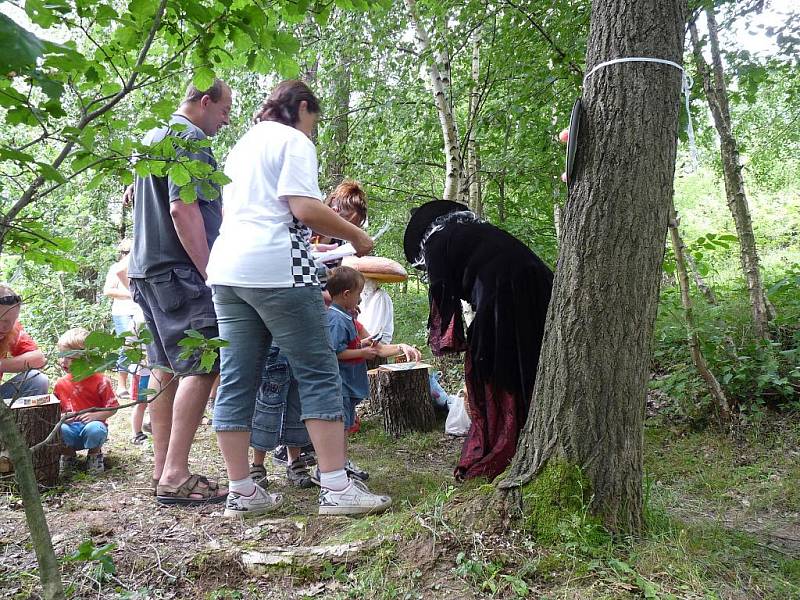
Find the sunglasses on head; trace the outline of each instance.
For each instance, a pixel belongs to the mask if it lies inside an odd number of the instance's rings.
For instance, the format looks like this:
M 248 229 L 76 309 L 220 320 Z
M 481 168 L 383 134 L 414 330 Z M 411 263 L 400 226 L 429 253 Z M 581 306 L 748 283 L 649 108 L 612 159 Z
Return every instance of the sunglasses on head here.
M 11 295 L 0 296 L 0 305 L 6 305 L 8 306 L 13 305 L 20 304 L 22 299 L 19 295 L 13 294 Z

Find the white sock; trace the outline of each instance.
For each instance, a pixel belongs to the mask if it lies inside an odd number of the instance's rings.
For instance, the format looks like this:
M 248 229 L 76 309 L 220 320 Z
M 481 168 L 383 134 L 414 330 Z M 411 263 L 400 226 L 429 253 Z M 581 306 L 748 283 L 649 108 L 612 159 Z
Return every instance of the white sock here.
M 245 496 L 252 496 L 255 491 L 255 484 L 251 478 L 249 477 L 239 480 L 233 480 L 229 481 L 229 491 Z
M 328 489 L 334 491 L 341 491 L 348 487 L 350 482 L 345 469 L 335 470 L 337 471 L 325 472 L 320 472 L 320 484 L 322 488 Z

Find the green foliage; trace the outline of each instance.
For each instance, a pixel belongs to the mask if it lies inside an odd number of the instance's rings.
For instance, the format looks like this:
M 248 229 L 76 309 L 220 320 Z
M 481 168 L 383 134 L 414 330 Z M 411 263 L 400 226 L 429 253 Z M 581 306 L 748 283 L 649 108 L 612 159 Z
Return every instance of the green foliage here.
M 695 325 L 708 366 L 717 378 L 730 402 L 745 414 L 757 417 L 767 407 L 781 407 L 788 410 L 798 410 L 798 392 L 800 384 L 800 288 L 792 271 L 769 287 L 775 291 L 769 295 L 779 316 L 774 325 L 774 340 L 767 342 L 757 341 L 752 332 L 746 293 L 744 289 L 716 290 L 721 302 L 716 306 L 707 305 L 699 295 L 694 300 Z M 652 385 L 675 399 L 669 409 L 675 418 L 686 419 L 695 426 L 704 426 L 712 420 L 713 406 L 706 389 L 695 370 L 689 353 L 678 291 L 673 286 L 662 293 L 659 317 L 656 328 L 653 358 L 658 377 Z
M 198 355 L 200 359 L 199 366 L 200 370 L 204 372 L 210 372 L 218 358 L 220 348 L 228 346 L 229 342 L 218 337 L 210 338 L 206 338 L 199 332 L 195 330 L 185 330 L 187 336 L 179 341 L 179 345 L 184 349 L 178 357 L 185 359 L 191 358 Z
M 513 598 L 523 598 L 528 597 L 530 590 L 525 580 L 515 575 L 502 573 L 504 566 L 500 561 L 485 561 L 475 556 L 468 556 L 463 551 L 458 553 L 454 570 L 455 574 L 466 579 L 481 593 L 488 592 L 492 597 L 504 592 L 511 592 Z
M 116 567 L 111 553 L 117 548 L 117 543 L 110 543 L 97 547 L 92 539 L 87 539 L 81 543 L 75 551 L 64 557 L 64 562 L 71 562 L 86 563 L 92 571 L 95 580 L 102 584 L 116 574 Z

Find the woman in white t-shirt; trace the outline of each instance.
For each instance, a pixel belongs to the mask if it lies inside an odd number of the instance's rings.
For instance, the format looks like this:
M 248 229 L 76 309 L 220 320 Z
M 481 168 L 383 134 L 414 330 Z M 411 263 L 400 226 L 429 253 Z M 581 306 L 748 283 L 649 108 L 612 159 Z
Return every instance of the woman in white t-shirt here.
M 225 174 L 232 180 L 223 190 L 224 217 L 219 236 L 211 252 L 208 267 L 208 284 L 212 286 L 220 336 L 230 344 L 221 349 L 221 378 L 212 420 L 230 479 L 225 516 L 242 516 L 266 512 L 281 503 L 280 495 L 268 493 L 249 478 L 248 450 L 255 400 L 270 344 L 274 341 L 288 359 L 299 389 L 302 417 L 317 453 L 320 481 L 319 514 L 356 514 L 382 511 L 392 503 L 388 497 L 371 494 L 363 484 L 350 481 L 345 470 L 343 412 L 337 360 L 329 345 L 324 304 L 308 242 L 309 228 L 321 234 L 350 241 L 361 255 L 370 252 L 374 242 L 360 229 L 341 218 L 321 201 L 316 150 L 311 138 L 320 110 L 319 102 L 307 86 L 299 81 L 285 81 L 277 86 L 255 118 L 256 124 L 237 142 L 226 159 Z
M 118 336 L 127 331 L 133 331 L 135 318 L 141 315 L 141 309 L 132 299 L 130 292 L 127 287 L 120 279 L 118 273 L 127 269 L 128 259 L 131 246 L 131 239 L 124 239 L 118 244 L 119 260 L 111 265 L 107 273 L 102 293 L 112 299 L 111 314 L 115 332 Z M 122 398 L 128 398 L 128 361 L 122 349 L 120 351 L 117 363 L 118 395 Z

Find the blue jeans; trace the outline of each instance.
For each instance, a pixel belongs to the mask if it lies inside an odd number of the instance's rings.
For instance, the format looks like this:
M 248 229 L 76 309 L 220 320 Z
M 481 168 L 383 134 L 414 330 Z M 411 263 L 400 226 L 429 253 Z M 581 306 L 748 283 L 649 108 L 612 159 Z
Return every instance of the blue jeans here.
M 120 335 L 125 332 L 132 332 L 134 327 L 133 315 L 112 315 L 112 319 L 114 326 L 114 330 L 117 335 Z M 117 364 L 117 371 L 127 371 L 128 361 L 125 355 L 124 347 L 120 349 Z
M 363 400 L 360 398 L 347 396 L 343 398 L 344 412 L 344 426 L 347 431 L 355 425 L 356 416 L 356 406 Z
M 343 410 L 337 360 L 330 346 L 324 305 L 319 286 L 274 289 L 248 288 L 214 285 L 213 296 L 221 338 L 229 342 L 228 346 L 220 349 L 221 376 L 213 417 L 214 428 L 218 431 L 251 431 L 256 397 L 262 378 L 268 350 L 273 341 L 286 356 L 297 384 L 301 409 L 300 419 L 342 420 Z
M 4 398 L 8 398 L 43 395 L 48 393 L 49 381 L 46 375 L 37 370 L 29 370 L 29 371 L 18 374 L 7 381 L 0 386 L 0 397 Z
M 301 408 L 297 382 L 293 375 L 287 359 L 274 344 L 269 350 L 261 384 L 256 399 L 251 436 L 251 447 L 263 451 L 269 451 L 280 445 L 303 447 L 310 443 L 308 432 L 300 417 Z
M 63 444 L 76 450 L 88 449 L 92 449 L 100 447 L 104 444 L 108 436 L 108 430 L 105 424 L 100 421 L 94 421 L 84 424 L 79 422 L 69 423 L 65 423 L 61 425 L 61 435 Z

